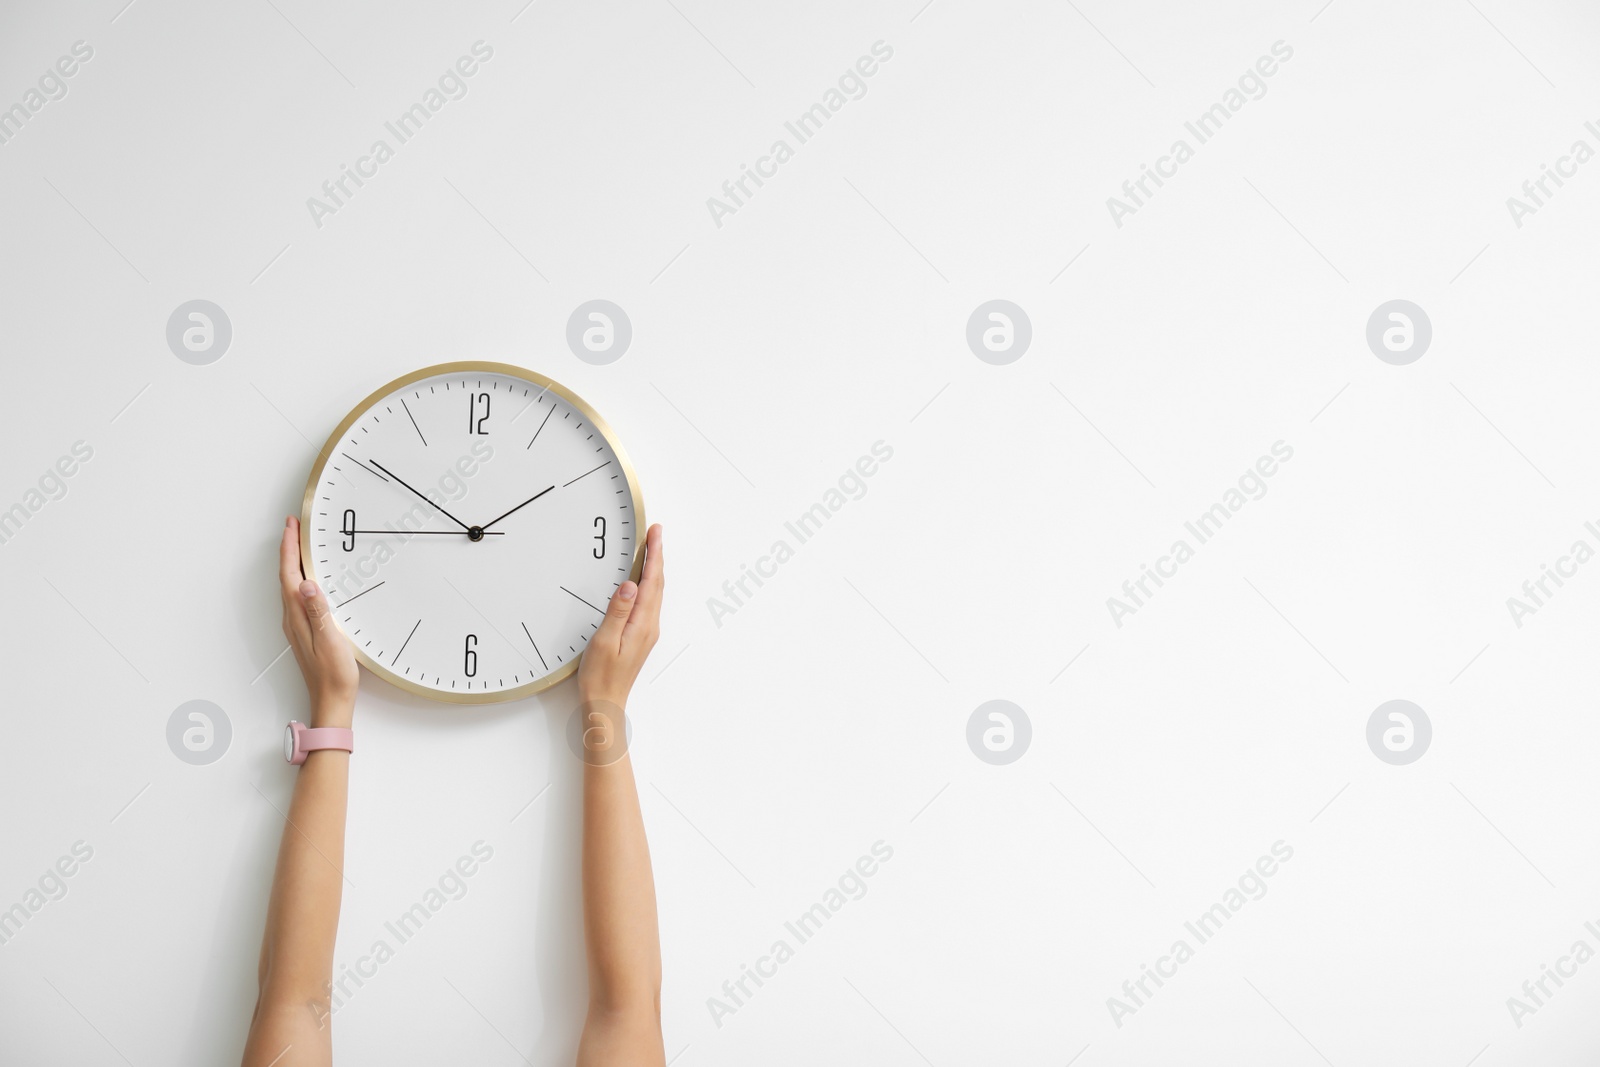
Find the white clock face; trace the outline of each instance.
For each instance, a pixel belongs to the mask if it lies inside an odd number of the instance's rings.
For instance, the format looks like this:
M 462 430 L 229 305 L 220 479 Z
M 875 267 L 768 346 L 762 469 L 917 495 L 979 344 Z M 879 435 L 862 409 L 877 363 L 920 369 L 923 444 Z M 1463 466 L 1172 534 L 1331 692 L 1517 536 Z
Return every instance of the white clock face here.
M 636 575 L 642 505 L 627 461 L 593 412 L 559 385 L 503 364 L 449 364 L 398 380 L 362 405 L 325 449 L 307 491 L 301 538 L 304 569 L 325 589 L 335 618 L 370 669 L 407 689 L 457 703 L 489 702 L 534 693 L 571 673 L 620 582 Z

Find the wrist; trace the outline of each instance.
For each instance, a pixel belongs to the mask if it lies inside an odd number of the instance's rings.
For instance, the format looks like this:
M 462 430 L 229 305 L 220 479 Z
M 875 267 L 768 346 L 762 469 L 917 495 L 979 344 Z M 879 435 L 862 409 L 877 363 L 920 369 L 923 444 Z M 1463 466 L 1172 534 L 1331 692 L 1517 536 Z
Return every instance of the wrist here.
M 311 708 L 309 725 L 314 728 L 351 728 L 353 724 L 354 701 L 343 699 L 315 700 Z
M 631 738 L 626 713 L 620 705 L 604 697 L 585 697 L 574 710 L 569 724 L 568 739 L 574 753 L 588 766 L 600 767 L 613 764 L 626 757 Z
M 603 705 L 621 711 L 625 711 L 626 703 L 626 694 L 618 696 L 598 688 L 588 688 L 580 686 L 578 694 L 581 705 Z

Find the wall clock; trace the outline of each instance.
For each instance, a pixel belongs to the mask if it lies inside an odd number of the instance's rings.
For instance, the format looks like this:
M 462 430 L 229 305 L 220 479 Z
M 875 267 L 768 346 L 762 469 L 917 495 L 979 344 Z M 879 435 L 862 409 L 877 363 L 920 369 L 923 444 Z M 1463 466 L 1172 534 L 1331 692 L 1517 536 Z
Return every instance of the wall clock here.
M 589 405 L 563 386 L 537 373 L 499 362 L 454 362 L 428 367 L 390 382 L 363 400 L 327 439 L 307 482 L 301 516 L 301 553 L 304 572 L 322 584 L 338 622 L 368 670 L 406 691 L 453 703 L 499 703 L 539 692 L 572 675 L 617 586 L 640 575 L 645 515 L 635 473 L 616 437 Z

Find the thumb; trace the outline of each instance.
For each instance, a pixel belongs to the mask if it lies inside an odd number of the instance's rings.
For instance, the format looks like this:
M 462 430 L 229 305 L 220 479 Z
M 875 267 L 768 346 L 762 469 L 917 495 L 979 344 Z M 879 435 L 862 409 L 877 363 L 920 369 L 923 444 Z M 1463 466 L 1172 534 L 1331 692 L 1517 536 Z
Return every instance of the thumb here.
M 597 637 L 602 634 L 613 643 L 619 642 L 622 629 L 630 616 L 637 601 L 638 586 L 632 580 L 623 582 L 612 597 L 602 623 L 597 632 Z
M 330 608 L 324 593 L 316 583 L 310 580 L 304 580 L 300 585 L 299 590 L 309 624 L 313 634 L 324 634 L 331 625 L 330 618 Z

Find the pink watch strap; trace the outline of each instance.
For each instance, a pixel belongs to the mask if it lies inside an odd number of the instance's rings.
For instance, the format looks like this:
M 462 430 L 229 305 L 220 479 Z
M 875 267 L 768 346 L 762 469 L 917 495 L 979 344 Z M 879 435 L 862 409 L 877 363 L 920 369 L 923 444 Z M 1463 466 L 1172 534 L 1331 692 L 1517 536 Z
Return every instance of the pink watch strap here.
M 348 728 L 317 728 L 303 727 L 297 731 L 296 757 L 292 762 L 297 765 L 303 764 L 310 752 L 325 749 L 335 749 L 353 753 L 353 731 Z

